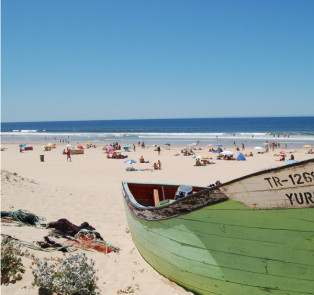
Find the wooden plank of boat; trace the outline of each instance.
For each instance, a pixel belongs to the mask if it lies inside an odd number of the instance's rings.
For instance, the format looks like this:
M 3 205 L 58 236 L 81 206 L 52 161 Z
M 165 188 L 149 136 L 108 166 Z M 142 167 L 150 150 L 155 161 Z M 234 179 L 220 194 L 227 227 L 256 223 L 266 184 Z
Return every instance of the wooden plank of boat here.
M 313 192 L 313 160 L 302 162 L 296 165 L 262 171 L 213 188 L 193 187 L 194 194 L 177 201 L 167 202 L 163 199 L 173 199 L 178 186 L 172 185 L 123 183 L 124 202 L 128 221 L 133 240 L 144 259 L 154 267 L 158 272 L 188 289 L 199 294 L 219 294 L 223 295 L 264 294 L 313 294 L 314 286 L 314 232 L 313 228 L 314 220 L 312 198 L 306 192 Z M 153 206 L 154 189 L 166 205 L 158 207 Z M 293 194 L 290 200 L 285 194 Z M 260 182 L 266 184 L 266 188 L 261 186 Z M 260 189 L 255 190 L 254 182 Z M 289 183 L 285 181 L 284 177 L 288 177 Z M 284 196 L 290 202 L 284 202 Z M 270 191 L 267 195 L 267 184 Z M 258 205 L 253 205 L 252 199 Z M 273 195 L 274 201 L 269 195 Z M 236 189 L 231 187 L 235 184 Z M 245 197 L 240 196 L 246 193 Z

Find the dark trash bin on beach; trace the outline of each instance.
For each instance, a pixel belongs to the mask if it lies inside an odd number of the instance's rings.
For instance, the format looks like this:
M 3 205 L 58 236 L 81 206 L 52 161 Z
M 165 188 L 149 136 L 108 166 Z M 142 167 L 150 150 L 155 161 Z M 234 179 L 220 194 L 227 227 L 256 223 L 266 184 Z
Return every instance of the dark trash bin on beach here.
M 43 162 L 44 162 L 44 155 L 40 155 L 40 161 Z

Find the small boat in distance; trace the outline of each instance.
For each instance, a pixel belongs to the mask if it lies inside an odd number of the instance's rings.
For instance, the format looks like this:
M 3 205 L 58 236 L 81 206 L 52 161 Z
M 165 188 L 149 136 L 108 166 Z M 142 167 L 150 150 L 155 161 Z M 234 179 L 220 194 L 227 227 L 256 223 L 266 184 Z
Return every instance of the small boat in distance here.
M 185 186 L 164 184 L 122 183 L 126 215 L 134 243 L 145 260 L 161 274 L 196 294 L 245 295 L 285 294 L 294 295 L 314 294 L 314 159 L 296 163 L 251 174 L 214 187 Z

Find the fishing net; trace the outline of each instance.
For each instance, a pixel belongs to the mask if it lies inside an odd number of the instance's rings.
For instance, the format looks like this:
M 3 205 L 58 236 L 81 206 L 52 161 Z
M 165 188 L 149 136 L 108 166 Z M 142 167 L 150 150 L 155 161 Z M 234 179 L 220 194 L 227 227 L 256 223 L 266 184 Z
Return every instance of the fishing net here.
M 93 231 L 87 230 L 82 230 L 76 234 L 74 238 L 75 239 L 68 242 L 70 243 L 74 242 L 75 243 L 71 246 L 73 247 L 77 247 L 89 250 L 92 250 L 106 254 L 107 254 L 114 251 L 115 252 L 119 252 L 119 248 L 107 242 L 102 239 L 97 238 L 97 233 Z
M 45 219 L 42 217 L 37 216 L 34 214 L 24 210 L 19 210 L 17 211 L 1 211 L 1 218 L 13 220 L 18 222 L 24 225 L 31 226 L 38 226 L 40 222 L 44 221 Z

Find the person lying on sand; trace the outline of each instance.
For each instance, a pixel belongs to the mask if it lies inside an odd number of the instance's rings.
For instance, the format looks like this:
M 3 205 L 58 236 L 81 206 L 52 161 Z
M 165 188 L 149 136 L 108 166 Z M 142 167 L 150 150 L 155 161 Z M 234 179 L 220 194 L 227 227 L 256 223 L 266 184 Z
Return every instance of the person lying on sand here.
M 224 155 L 223 158 L 225 160 L 237 160 L 232 156 L 234 155 Z
M 215 164 L 215 162 L 213 162 L 208 159 L 202 159 L 202 161 L 204 165 L 209 164 Z
M 196 161 L 195 166 L 204 166 L 201 162 L 199 158 L 197 158 Z

